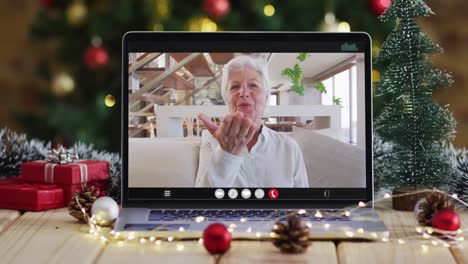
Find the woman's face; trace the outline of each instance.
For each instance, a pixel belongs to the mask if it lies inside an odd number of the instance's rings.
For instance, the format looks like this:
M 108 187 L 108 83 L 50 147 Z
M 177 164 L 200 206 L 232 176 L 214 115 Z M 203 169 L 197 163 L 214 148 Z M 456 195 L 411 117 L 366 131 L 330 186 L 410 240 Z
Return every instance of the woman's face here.
M 267 96 L 263 84 L 261 75 L 250 67 L 246 66 L 239 70 L 231 71 L 229 75 L 227 86 L 227 99 L 230 113 L 233 114 L 237 112 L 242 112 L 244 116 L 249 118 L 254 122 L 258 124 L 260 123 L 265 108 Z

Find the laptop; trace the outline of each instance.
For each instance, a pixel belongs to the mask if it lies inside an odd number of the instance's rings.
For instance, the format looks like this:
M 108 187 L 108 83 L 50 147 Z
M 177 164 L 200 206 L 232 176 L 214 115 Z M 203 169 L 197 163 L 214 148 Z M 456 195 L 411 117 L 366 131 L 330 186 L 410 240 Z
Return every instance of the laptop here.
M 372 116 L 371 79 L 371 37 L 365 33 L 270 32 L 129 32 L 123 36 L 122 66 L 122 207 L 113 231 L 134 236 L 151 236 L 163 238 L 200 238 L 205 228 L 212 223 L 222 223 L 228 227 L 234 238 L 251 239 L 268 239 L 277 220 L 285 222 L 290 214 L 300 214 L 313 239 L 381 239 L 388 236 L 388 230 L 373 209 Z

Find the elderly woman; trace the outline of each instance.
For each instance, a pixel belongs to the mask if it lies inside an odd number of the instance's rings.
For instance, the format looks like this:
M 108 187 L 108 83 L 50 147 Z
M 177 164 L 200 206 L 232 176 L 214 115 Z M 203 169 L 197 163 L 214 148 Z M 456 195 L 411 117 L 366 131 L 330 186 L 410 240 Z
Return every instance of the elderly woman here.
M 200 160 L 195 187 L 278 187 L 282 188 L 297 187 L 308 187 L 308 180 L 301 150 L 296 142 L 288 136 L 274 131 L 262 124 L 262 118 L 270 93 L 270 88 L 266 66 L 258 61 L 246 55 L 242 55 L 234 58 L 224 66 L 221 85 L 222 95 L 229 109 L 229 114 L 225 116 L 219 126 L 212 122 L 210 118 L 203 114 L 199 114 L 199 118 L 205 125 L 208 131 L 204 130 L 202 134 L 202 141 L 200 151 Z

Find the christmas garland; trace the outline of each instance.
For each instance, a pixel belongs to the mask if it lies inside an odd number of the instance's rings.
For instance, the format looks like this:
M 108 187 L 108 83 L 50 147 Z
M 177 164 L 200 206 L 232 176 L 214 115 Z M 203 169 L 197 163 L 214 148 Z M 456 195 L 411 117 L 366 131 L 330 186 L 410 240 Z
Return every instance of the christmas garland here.
M 456 149 L 451 143 L 445 147 L 443 153 L 439 154 L 448 160 L 454 169 L 455 173 L 454 175 L 450 175 L 449 180 L 446 186 L 436 186 L 447 190 L 448 192 L 455 193 L 463 200 L 468 200 L 468 149 L 463 148 L 461 149 Z M 394 186 L 383 179 L 391 172 L 385 171 L 389 167 L 382 166 L 386 157 L 386 153 L 390 153 L 393 147 L 392 144 L 383 140 L 378 135 L 374 134 L 373 144 L 374 160 L 375 190 L 386 189 L 392 189 L 399 186 Z
M 51 149 L 51 143 L 35 139 L 28 140 L 26 134 L 19 134 L 7 128 L 3 128 L 0 132 L 0 178 L 16 177 L 21 175 L 21 163 L 36 160 L 42 160 L 47 158 L 47 151 Z M 104 151 L 95 150 L 93 145 L 79 142 L 73 145 L 74 152 L 82 159 L 100 160 L 109 161 L 110 177 L 107 191 L 108 195 L 120 202 L 121 164 L 121 159 L 119 153 L 111 153 Z M 440 154 L 446 156 L 458 173 L 446 186 L 449 191 L 455 193 L 463 200 L 468 200 L 468 149 L 457 149 L 450 145 L 446 149 L 445 153 Z M 391 188 L 396 187 L 381 184 L 382 174 L 380 168 L 381 161 L 385 159 L 385 155 L 392 147 L 390 143 L 384 141 L 377 136 L 374 136 L 374 162 L 376 185 L 376 190 L 383 188 Z
M 51 148 L 51 143 L 35 139 L 28 140 L 26 134 L 19 134 L 7 128 L 0 129 L 0 179 L 16 177 L 21 175 L 21 163 L 37 160 L 43 160 L 49 158 L 47 153 Z M 121 165 L 121 159 L 119 153 L 111 153 L 94 149 L 93 144 L 88 144 L 79 142 L 71 146 L 80 159 L 100 160 L 109 162 L 110 179 L 106 191 L 108 196 L 113 197 L 116 201 L 120 201 Z

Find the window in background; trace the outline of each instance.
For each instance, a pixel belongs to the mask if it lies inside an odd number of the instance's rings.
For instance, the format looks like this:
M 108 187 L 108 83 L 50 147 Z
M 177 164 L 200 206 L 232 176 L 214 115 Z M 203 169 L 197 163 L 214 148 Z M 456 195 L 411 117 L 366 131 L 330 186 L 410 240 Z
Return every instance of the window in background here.
M 276 94 L 270 94 L 268 105 L 270 106 L 274 106 L 278 105 L 278 95 Z M 279 120 L 275 117 L 269 117 L 268 120 L 269 123 L 277 123 L 278 121 Z
M 356 96 L 357 98 L 356 86 L 357 88 L 356 79 L 356 67 L 352 66 L 351 68 L 340 72 L 322 81 L 326 88 L 327 93 L 321 95 L 322 105 L 333 105 L 333 98 L 341 98 L 342 114 L 342 119 L 341 123 L 342 129 L 342 135 L 345 140 L 351 143 L 356 143 L 357 121 L 357 103 Z
M 269 104 L 267 104 L 271 106 L 275 106 L 277 105 L 277 101 L 278 95 L 276 94 L 271 94 L 269 98 Z
M 357 144 L 357 74 L 356 65 L 351 68 L 351 119 L 351 142 L 355 144 Z

